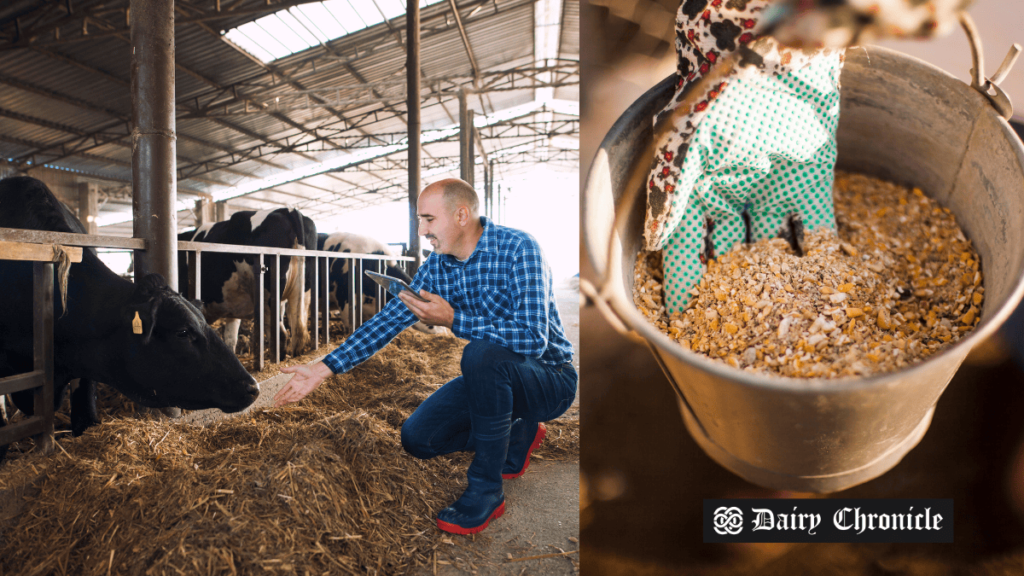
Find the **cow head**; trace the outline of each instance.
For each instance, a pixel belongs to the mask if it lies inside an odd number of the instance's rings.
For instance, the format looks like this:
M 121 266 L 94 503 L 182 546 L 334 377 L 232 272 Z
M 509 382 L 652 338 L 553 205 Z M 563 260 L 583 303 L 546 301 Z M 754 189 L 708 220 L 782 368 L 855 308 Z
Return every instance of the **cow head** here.
M 187 409 L 218 408 L 225 412 L 237 412 L 252 404 L 259 394 L 258 386 L 224 342 L 207 324 L 200 310 L 179 294 L 170 289 L 160 274 L 150 274 L 138 281 L 126 305 L 122 307 L 120 323 L 116 337 L 123 344 L 118 347 L 125 355 L 117 360 L 121 365 L 120 377 L 108 383 L 133 400 L 149 407 L 176 406 Z

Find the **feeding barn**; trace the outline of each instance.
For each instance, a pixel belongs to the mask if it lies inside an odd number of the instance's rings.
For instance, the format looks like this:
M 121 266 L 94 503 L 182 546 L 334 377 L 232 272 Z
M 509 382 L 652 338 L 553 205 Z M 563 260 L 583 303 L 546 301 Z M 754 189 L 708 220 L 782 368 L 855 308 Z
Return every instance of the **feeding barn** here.
M 352 371 L 330 378 L 303 401 L 275 409 L 271 398 L 291 378 L 279 368 L 319 361 L 383 306 L 388 297 L 363 271 L 413 276 L 428 256 L 417 230 L 417 195 L 427 183 L 461 177 L 478 191 L 481 216 L 536 234 L 549 261 L 578 263 L 579 78 L 579 2 L 575 0 L 13 0 L 0 3 L 0 286 L 6 300 L 0 320 L 0 550 L 0 574 L 300 574 L 577 573 L 579 408 L 551 422 L 531 473 L 509 489 L 509 515 L 473 538 L 448 535 L 435 527 L 436 514 L 464 490 L 468 453 L 419 460 L 403 452 L 401 425 L 434 390 L 459 375 L 463 341 L 444 328 L 416 325 Z M 565 266 L 554 269 L 554 296 L 571 341 L 578 346 L 578 286 Z

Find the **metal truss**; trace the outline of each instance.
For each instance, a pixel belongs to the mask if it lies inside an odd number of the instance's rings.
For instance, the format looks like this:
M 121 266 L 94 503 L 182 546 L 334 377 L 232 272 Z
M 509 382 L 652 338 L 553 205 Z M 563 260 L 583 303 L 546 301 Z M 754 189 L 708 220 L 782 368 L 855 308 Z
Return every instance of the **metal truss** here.
M 239 97 L 237 91 L 225 100 L 223 93 L 211 95 L 209 103 L 204 105 L 196 98 L 196 113 L 178 118 L 204 118 L 247 115 L 331 107 L 343 108 L 378 103 L 405 103 L 407 96 L 405 79 L 394 79 L 365 84 L 351 84 L 306 90 L 298 90 L 260 100 L 251 96 Z M 579 85 L 579 61 L 558 59 L 505 70 L 482 72 L 478 87 L 466 88 L 475 79 L 471 76 L 444 76 L 421 79 L 422 88 L 421 97 L 423 101 L 444 96 L 456 96 L 460 90 L 476 93 L 483 93 Z
M 120 119 L 124 125 L 124 130 L 116 138 L 100 138 L 107 128 L 116 124 L 107 125 L 99 131 L 86 134 L 78 134 L 78 138 L 43 147 L 17 158 L 23 166 L 36 161 L 36 157 L 52 150 L 62 149 L 55 157 L 47 158 L 45 162 L 52 163 L 72 155 L 79 156 L 95 148 L 111 143 L 124 146 L 124 142 L 130 135 L 130 124 L 128 119 L 115 112 L 103 109 L 102 112 Z M 96 74 L 101 75 L 117 83 L 127 86 L 128 82 L 66 56 L 42 49 L 37 50 L 42 53 L 61 60 Z M 285 146 L 273 139 L 218 118 L 211 118 L 212 121 L 268 145 L 280 147 Z M 200 73 L 178 64 L 177 68 L 219 90 L 224 88 Z M 280 113 L 273 112 L 269 115 L 307 134 L 310 129 Z M 200 143 L 222 151 L 231 152 L 228 148 L 198 139 L 184 136 Z M 46 91 L 44 95 L 67 101 L 72 99 L 45 89 L 35 89 L 34 92 Z M 123 32 L 113 36 L 125 43 L 128 39 Z M 264 160 L 259 161 L 279 169 L 286 168 Z M 187 104 L 178 103 L 177 108 L 188 111 Z M 21 87 L 27 84 L 21 81 L 10 79 Z M 181 157 L 191 164 L 198 161 Z M 233 171 L 227 171 L 239 175 L 246 175 Z M 303 156 L 309 160 L 316 160 L 312 157 Z M 214 31 L 207 31 L 219 37 Z M 213 184 L 223 185 L 219 181 Z M 70 101 L 67 103 L 78 104 Z
M 309 153 L 331 151 L 339 148 L 347 150 L 378 147 L 404 143 L 408 137 L 408 132 L 377 133 L 370 135 L 349 136 L 341 135 L 344 130 L 333 130 L 328 128 L 316 130 L 321 134 L 313 140 L 302 140 L 283 148 L 259 145 L 237 153 L 231 153 L 215 158 L 185 165 L 178 168 L 178 179 L 190 178 L 206 173 L 227 168 L 233 165 L 250 160 L 287 153 L 300 152 Z M 579 134 L 579 120 L 574 118 L 549 121 L 510 121 L 497 123 L 478 130 L 480 140 L 495 140 L 503 138 L 522 138 L 543 135 L 550 137 L 557 136 L 571 136 Z M 427 147 L 435 143 L 456 141 L 459 137 L 458 132 L 444 139 L 422 144 Z
M 386 183 L 370 187 L 360 186 L 332 191 L 331 193 L 309 198 L 306 202 L 300 202 L 295 206 L 300 209 L 317 205 L 329 200 L 362 199 L 366 196 L 376 198 L 393 192 L 396 197 L 387 201 L 395 201 L 407 199 L 407 182 L 408 160 L 404 157 L 384 157 L 362 163 L 381 174 L 394 173 L 394 175 L 385 177 Z M 492 163 L 496 168 L 507 165 L 548 163 L 562 165 L 570 168 L 579 166 L 579 151 L 575 149 L 545 148 L 541 147 L 523 150 L 516 150 L 523 145 L 519 145 L 500 150 L 491 151 Z M 455 173 L 459 172 L 459 155 L 437 157 L 423 164 L 423 171 L 434 171 L 438 175 L 446 171 Z M 530 144 L 540 145 L 543 141 L 539 140 Z M 345 172 L 348 168 L 339 170 Z
M 541 145 L 543 141 L 537 141 L 522 145 L 509 147 L 503 155 L 503 150 L 493 151 L 489 154 L 494 158 L 493 164 L 497 167 L 503 164 L 518 164 L 533 161 L 540 163 L 557 161 L 578 162 L 579 158 L 578 150 L 572 149 L 550 148 L 539 147 L 527 150 L 510 151 L 511 149 L 531 145 Z M 384 173 L 393 171 L 405 174 L 408 170 L 408 162 L 406 158 L 400 157 L 375 158 L 361 163 L 362 167 L 368 166 L 373 170 Z M 459 171 L 459 155 L 457 155 L 437 157 L 422 164 L 422 171 L 446 170 Z M 336 169 L 336 172 L 352 172 L 355 166 Z M 382 188 L 374 186 L 368 190 L 374 193 Z
M 0 19 L 0 51 L 39 47 L 49 47 L 97 40 L 130 33 L 129 22 L 128 0 L 109 2 L 101 0 L 42 0 L 36 8 Z M 180 13 L 175 18 L 175 25 L 190 24 L 205 24 L 226 19 L 250 21 L 289 8 L 323 0 L 268 0 L 248 6 L 242 6 L 240 1 L 213 0 L 213 10 L 196 8 L 185 14 Z M 427 7 L 429 15 L 421 20 L 422 32 L 432 32 L 451 29 L 451 24 L 444 12 Z M 383 37 L 400 37 L 389 20 L 386 27 L 366 37 L 366 41 L 378 41 Z M 463 5 L 463 10 L 491 4 L 493 0 L 480 0 Z
M 242 175 L 231 167 L 251 160 L 278 169 L 285 169 L 267 158 L 292 153 L 311 161 L 310 152 L 377 146 L 404 140 L 406 133 L 373 134 L 370 130 L 375 123 L 396 119 L 405 122 L 405 108 L 392 105 L 405 101 L 405 82 L 397 79 L 368 84 L 352 64 L 373 53 L 403 45 L 401 36 L 390 24 L 360 33 L 358 44 L 343 38 L 308 50 L 305 54 L 267 65 L 237 47 L 207 23 L 230 17 L 236 22 L 316 0 L 266 0 L 266 5 L 237 0 L 215 0 L 212 12 L 208 3 L 201 8 L 189 0 L 176 0 L 176 24 L 193 24 L 249 59 L 259 68 L 252 76 L 230 85 L 222 85 L 201 73 L 178 63 L 178 70 L 212 87 L 209 92 L 177 102 L 178 119 L 205 119 L 238 132 L 260 143 L 241 151 L 179 133 L 180 137 L 223 153 L 205 162 L 178 157 L 188 163 L 179 168 L 179 180 L 190 179 L 222 185 L 199 176 L 219 170 Z M 0 19 L 0 51 L 28 48 L 127 86 L 126 81 L 46 47 L 107 37 L 128 42 L 128 0 L 41 0 L 37 7 Z M 459 6 L 453 2 L 429 6 L 421 22 L 422 39 L 452 31 L 452 9 L 474 74 L 423 79 L 423 98 L 443 107 L 471 84 L 478 95 L 498 91 L 579 85 L 579 62 L 574 60 L 549 60 L 498 71 L 479 71 L 458 11 L 471 9 L 470 16 L 484 9 L 483 18 L 499 11 L 493 0 L 480 0 Z M 111 117 L 115 120 L 88 131 L 69 126 L 45 126 L 72 135 L 53 144 L 36 144 L 18 159 L 22 166 L 56 162 L 72 155 L 121 165 L 125 163 L 89 153 L 108 144 L 125 147 L 130 136 L 130 119 L 117 112 L 12 78 L 0 78 L 1 82 Z M 578 119 L 553 127 L 527 123 L 481 128 L 479 139 L 522 138 L 537 135 L 570 135 L 579 133 Z M 226 117 L 256 113 L 266 114 L 301 132 L 283 139 L 266 136 L 228 121 Z M 360 83 L 309 90 L 298 80 L 307 72 L 322 72 L 325 66 L 340 67 Z M 288 118 L 287 112 L 321 107 L 337 118 L 314 128 Z M 354 170 L 366 172 L 383 186 L 390 187 L 390 181 L 373 173 L 371 163 Z M 340 173 L 352 171 L 353 166 L 327 176 L 354 189 L 365 188 L 340 178 Z M 531 0 L 511 0 L 502 4 L 503 11 L 529 4 Z M 376 109 L 347 115 L 343 109 L 364 107 L 368 104 L 380 104 Z M 427 158 L 428 165 L 444 165 L 448 158 Z M 38 126 L 49 121 L 25 117 Z
M 376 186 L 370 190 L 355 188 L 335 193 L 334 199 L 343 199 L 348 203 L 343 207 L 317 212 L 312 216 L 321 217 L 329 217 L 348 211 L 359 210 L 383 204 L 408 200 L 407 177 L 404 173 L 389 180 L 388 185 Z M 558 149 L 552 150 L 537 149 L 539 150 L 517 152 L 503 156 L 500 163 L 495 162 L 495 168 L 500 166 L 531 165 L 545 163 L 564 166 L 568 168 L 577 168 L 579 164 L 579 150 Z M 312 199 L 297 206 L 300 209 L 308 210 L 323 202 L 323 199 Z M 457 173 L 459 169 L 457 156 L 444 158 L 453 173 Z

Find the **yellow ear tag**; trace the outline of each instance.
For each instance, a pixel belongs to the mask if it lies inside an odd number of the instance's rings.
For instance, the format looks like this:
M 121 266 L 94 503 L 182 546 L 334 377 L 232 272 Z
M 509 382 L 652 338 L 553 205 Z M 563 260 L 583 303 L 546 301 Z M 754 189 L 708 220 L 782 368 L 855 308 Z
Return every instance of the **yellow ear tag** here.
M 136 311 L 135 316 L 132 322 L 133 333 L 140 336 L 143 332 L 142 322 L 139 316 L 138 310 Z

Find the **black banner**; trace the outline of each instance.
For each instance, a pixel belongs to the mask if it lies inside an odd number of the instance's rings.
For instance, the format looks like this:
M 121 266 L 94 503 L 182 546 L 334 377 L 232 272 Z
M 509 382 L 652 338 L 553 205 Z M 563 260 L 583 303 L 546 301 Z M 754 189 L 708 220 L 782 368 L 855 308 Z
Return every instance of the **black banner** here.
M 703 504 L 703 539 L 705 543 L 751 542 L 768 543 L 838 542 L 853 543 L 952 543 L 954 539 L 954 507 L 952 499 L 704 499 Z

